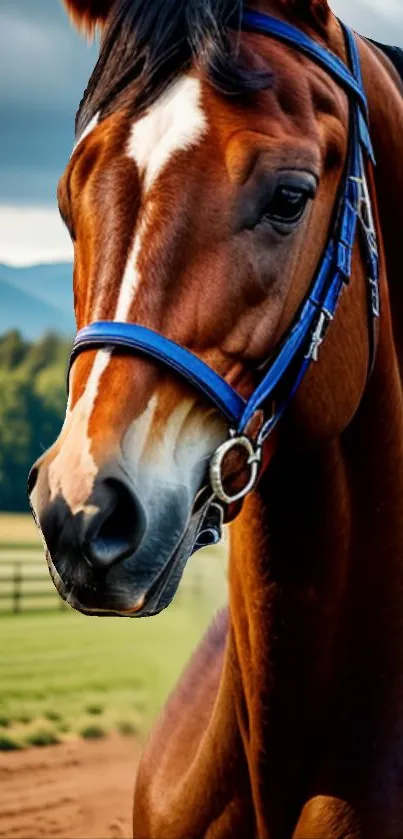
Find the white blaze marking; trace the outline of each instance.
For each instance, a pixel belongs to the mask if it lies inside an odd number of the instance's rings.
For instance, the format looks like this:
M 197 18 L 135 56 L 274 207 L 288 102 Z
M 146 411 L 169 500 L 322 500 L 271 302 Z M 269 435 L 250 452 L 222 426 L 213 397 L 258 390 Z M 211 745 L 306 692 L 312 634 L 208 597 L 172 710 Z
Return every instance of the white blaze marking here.
M 207 129 L 207 122 L 201 106 L 201 86 L 200 81 L 185 75 L 174 83 L 133 127 L 129 139 L 127 150 L 128 156 L 134 160 L 144 181 L 145 194 L 143 198 L 144 204 L 147 199 L 147 193 L 175 153 L 189 148 L 198 143 Z M 127 321 L 140 281 L 138 265 L 145 230 L 151 219 L 151 206 L 145 211 L 125 268 L 114 321 Z
M 98 393 L 100 380 L 109 363 L 111 352 L 101 349 L 97 354 L 83 394 L 67 417 L 65 427 L 67 435 L 61 446 L 59 453 L 49 467 L 49 486 L 50 494 L 52 501 L 59 493 L 63 496 L 73 515 L 83 511 L 85 502 L 91 494 L 98 469 L 97 465 L 91 453 L 91 440 L 88 429 L 92 413 Z
M 128 146 L 128 155 L 134 159 L 144 179 L 144 185 L 146 193 L 161 173 L 172 156 L 179 151 L 188 149 L 198 143 L 207 129 L 207 121 L 201 106 L 201 86 L 200 81 L 189 76 L 183 76 L 173 84 L 168 89 L 149 110 L 146 115 L 133 126 Z
M 132 303 L 135 297 L 139 282 L 138 260 L 140 255 L 143 237 L 149 220 L 149 213 L 145 211 L 144 216 L 141 222 L 132 247 L 129 254 L 121 284 L 114 320 L 122 322 L 128 320 L 129 315 Z

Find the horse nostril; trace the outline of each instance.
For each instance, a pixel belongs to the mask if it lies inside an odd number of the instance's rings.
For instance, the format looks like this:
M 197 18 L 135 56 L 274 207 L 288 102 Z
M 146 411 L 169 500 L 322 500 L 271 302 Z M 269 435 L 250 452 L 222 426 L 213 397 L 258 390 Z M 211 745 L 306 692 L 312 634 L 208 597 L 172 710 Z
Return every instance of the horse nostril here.
M 102 506 L 95 516 L 94 527 L 90 527 L 92 537 L 84 539 L 81 547 L 86 560 L 90 565 L 99 570 L 106 570 L 114 563 L 124 559 L 133 554 L 138 547 L 144 534 L 146 525 L 144 512 L 138 500 L 124 484 L 114 479 L 106 479 L 102 485 L 102 492 L 100 499 Z

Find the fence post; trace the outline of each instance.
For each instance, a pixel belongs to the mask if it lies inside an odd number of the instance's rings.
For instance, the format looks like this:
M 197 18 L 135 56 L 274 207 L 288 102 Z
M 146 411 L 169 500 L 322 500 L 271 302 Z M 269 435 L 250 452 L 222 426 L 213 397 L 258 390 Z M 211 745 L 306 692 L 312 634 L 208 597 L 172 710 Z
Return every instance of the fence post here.
M 16 614 L 21 612 L 22 586 L 23 577 L 22 574 L 22 568 L 21 563 L 16 563 L 14 567 L 13 588 L 13 612 Z

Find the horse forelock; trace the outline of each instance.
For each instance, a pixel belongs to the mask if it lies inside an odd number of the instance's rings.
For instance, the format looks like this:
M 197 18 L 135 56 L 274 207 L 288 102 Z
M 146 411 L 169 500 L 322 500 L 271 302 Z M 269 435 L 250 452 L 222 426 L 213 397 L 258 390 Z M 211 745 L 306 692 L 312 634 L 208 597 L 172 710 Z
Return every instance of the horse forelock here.
M 78 112 L 76 122 L 76 131 L 78 138 L 96 112 L 106 115 L 126 97 L 132 111 L 138 113 L 151 105 L 176 77 L 192 66 L 200 67 L 210 82 L 224 93 L 238 94 L 263 88 L 272 83 L 272 75 L 269 71 L 250 66 L 250 55 L 247 62 L 242 59 L 239 36 L 243 4 L 242 0 L 158 0 L 146 3 L 142 0 L 115 0 L 107 19 L 99 57 Z

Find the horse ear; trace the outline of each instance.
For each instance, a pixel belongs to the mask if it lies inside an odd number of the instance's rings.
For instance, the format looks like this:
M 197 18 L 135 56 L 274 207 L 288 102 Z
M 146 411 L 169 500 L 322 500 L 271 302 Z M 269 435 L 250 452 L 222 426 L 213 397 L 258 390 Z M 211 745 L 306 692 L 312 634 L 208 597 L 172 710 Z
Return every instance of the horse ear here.
M 115 0 L 63 0 L 69 16 L 77 27 L 91 34 L 97 25 L 102 25 L 105 21 L 114 4 Z

